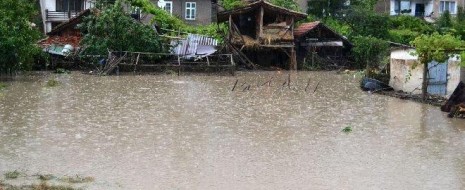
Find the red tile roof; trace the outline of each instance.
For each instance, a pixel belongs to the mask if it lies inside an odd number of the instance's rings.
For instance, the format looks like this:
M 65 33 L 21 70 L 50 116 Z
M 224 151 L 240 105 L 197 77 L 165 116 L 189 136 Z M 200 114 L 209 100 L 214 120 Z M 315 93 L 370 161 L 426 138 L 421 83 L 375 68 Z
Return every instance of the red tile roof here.
M 316 21 L 314 22 L 304 23 L 299 26 L 298 28 L 294 29 L 294 36 L 298 38 L 299 37 L 303 36 L 309 32 L 310 31 L 317 27 L 320 23 L 320 21 Z

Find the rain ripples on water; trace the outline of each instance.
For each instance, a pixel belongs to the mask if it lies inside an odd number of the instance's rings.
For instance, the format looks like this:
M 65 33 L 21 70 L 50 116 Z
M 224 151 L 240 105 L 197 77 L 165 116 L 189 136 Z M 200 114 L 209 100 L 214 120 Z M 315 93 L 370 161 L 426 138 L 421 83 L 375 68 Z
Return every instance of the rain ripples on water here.
M 156 75 L 98 77 L 74 73 L 67 75 L 52 74 L 21 77 L 0 93 L 0 174 L 15 170 L 24 170 L 30 173 L 49 173 L 57 175 L 74 175 L 91 176 L 96 180 L 85 188 L 90 189 L 379 189 L 465 189 L 465 122 L 455 119 L 449 119 L 435 107 L 359 91 L 357 79 L 350 75 L 339 75 L 328 72 L 241 72 L 236 76 L 214 76 L 191 74 L 184 76 Z M 61 83 L 55 87 L 46 87 L 46 80 L 54 78 Z M 351 127 L 352 133 L 340 132 L 344 127 Z M 285 84 L 289 73 L 291 80 L 290 85 Z M 231 91 L 237 79 L 237 87 Z

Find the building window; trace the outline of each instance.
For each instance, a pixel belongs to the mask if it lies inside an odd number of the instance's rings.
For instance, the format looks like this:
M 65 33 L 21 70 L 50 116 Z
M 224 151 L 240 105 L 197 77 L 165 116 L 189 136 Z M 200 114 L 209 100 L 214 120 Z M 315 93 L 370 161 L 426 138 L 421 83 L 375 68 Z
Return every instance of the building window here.
M 164 10 L 170 13 L 171 15 L 172 13 L 172 8 L 173 10 L 172 1 L 165 1 L 165 5 Z
M 196 18 L 196 3 L 194 2 L 186 2 L 185 15 L 185 19 L 188 20 L 195 20 Z
M 131 6 L 131 17 L 137 20 L 140 20 L 141 16 L 141 10 L 140 8 L 135 6 Z
M 398 13 L 410 13 L 411 11 L 411 4 L 410 0 L 396 0 L 395 2 L 394 0 L 395 6 L 394 6 L 395 8 L 395 12 Z
M 450 14 L 456 14 L 456 2 L 454 1 L 440 1 L 439 12 L 442 13 L 446 11 L 449 11 Z
M 83 0 L 56 0 L 56 11 L 59 12 L 63 12 L 72 11 L 79 12 L 83 10 L 83 5 L 84 7 Z

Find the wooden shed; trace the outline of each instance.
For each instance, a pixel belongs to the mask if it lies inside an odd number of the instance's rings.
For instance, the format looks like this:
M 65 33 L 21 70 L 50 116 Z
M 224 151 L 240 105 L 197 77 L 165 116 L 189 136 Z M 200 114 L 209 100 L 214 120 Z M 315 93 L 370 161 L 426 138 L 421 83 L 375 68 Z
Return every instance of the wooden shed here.
M 317 59 L 328 62 L 334 66 L 343 66 L 348 62 L 347 58 L 350 50 L 353 46 L 345 37 L 337 33 L 319 21 L 304 23 L 295 29 L 294 35 L 295 39 L 297 55 L 297 60 L 299 65 L 307 62 L 311 62 Z
M 264 0 L 261 0 L 251 3 L 246 6 L 218 13 L 218 23 L 228 22 L 229 28 L 227 39 L 228 48 L 243 60 L 239 61 L 255 63 L 264 66 L 278 66 L 293 69 L 297 69 L 297 65 L 294 40 L 294 29 L 296 21 L 306 18 L 306 14 L 290 10 L 282 7 L 276 6 Z

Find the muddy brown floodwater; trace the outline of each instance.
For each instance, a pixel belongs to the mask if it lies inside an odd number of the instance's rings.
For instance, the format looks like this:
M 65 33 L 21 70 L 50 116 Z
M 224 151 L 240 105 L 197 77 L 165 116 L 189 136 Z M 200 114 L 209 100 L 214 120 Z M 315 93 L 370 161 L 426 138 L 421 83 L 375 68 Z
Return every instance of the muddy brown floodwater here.
M 152 75 L 99 77 L 75 73 L 64 75 L 49 74 L 19 77 L 0 93 L 0 174 L 10 171 L 19 170 L 29 173 L 47 173 L 64 176 L 80 175 L 93 177 L 95 181 L 85 186 L 86 189 L 437 189 L 465 189 L 465 121 L 457 119 L 449 119 L 437 107 L 359 91 L 358 80 L 351 75 L 339 75 L 329 72 L 303 72 L 291 73 L 291 87 L 282 84 L 288 77 L 288 72 L 240 72 L 235 76 L 211 76 L 190 74 L 185 76 Z M 46 81 L 53 78 L 61 83 L 55 87 L 46 87 Z M 350 126 L 353 130 L 349 133 L 340 132 L 344 128 Z M 237 78 L 239 81 L 235 91 L 231 90 Z M 271 86 L 262 84 L 273 77 Z M 313 92 L 319 81 L 319 87 Z M 250 90 L 244 90 L 250 84 Z

